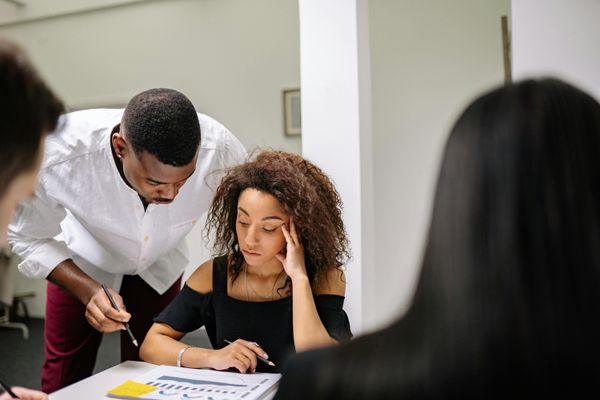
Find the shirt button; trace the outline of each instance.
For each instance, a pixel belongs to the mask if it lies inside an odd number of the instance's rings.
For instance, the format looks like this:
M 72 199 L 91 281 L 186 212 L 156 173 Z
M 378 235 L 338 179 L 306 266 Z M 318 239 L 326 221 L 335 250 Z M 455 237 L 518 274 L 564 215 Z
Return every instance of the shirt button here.
M 148 241 L 149 237 L 149 236 L 146 235 L 144 238 L 144 241 Z
M 146 257 L 142 257 L 141 261 L 144 262 L 146 261 Z

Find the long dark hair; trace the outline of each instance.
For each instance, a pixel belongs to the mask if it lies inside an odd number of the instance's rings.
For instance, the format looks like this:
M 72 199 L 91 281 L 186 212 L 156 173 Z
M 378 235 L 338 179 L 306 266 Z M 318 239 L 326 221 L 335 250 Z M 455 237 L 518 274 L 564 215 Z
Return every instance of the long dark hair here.
M 315 384 L 321 398 L 448 398 L 456 396 L 490 398 L 520 395 L 539 396 L 578 392 L 597 385 L 600 374 L 600 105 L 592 97 L 568 84 L 554 79 L 527 81 L 499 88 L 475 100 L 458 119 L 447 142 L 439 176 L 421 273 L 412 305 L 405 316 L 380 332 L 360 338 L 331 352 L 318 371 Z

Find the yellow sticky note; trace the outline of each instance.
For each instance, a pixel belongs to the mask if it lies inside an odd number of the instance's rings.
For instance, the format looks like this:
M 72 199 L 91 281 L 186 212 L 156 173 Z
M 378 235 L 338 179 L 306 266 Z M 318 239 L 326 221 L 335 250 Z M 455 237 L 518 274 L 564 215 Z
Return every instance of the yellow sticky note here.
M 139 397 L 149 393 L 157 389 L 157 387 L 136 382 L 135 381 L 127 380 L 127 381 L 111 390 L 107 393 L 110 395 L 116 396 Z

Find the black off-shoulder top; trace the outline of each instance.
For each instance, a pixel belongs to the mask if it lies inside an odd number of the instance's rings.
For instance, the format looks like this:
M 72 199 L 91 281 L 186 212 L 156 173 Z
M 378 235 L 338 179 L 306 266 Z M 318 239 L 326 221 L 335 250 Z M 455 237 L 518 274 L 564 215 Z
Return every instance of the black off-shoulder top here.
M 164 323 L 180 332 L 187 333 L 204 326 L 214 349 L 219 349 L 228 345 L 224 340 L 234 341 L 238 338 L 259 343 L 276 365 L 272 367 L 260 362 L 257 365 L 257 372 L 280 372 L 279 368 L 289 356 L 295 353 L 292 320 L 292 297 L 263 302 L 252 302 L 235 299 L 227 295 L 227 258 L 224 256 L 213 259 L 213 292 L 206 294 L 199 293 L 185 285 L 173 302 L 154 318 L 155 322 Z M 347 315 L 343 309 L 344 297 L 337 295 L 316 295 L 315 301 L 318 314 L 330 336 L 340 342 L 348 342 L 352 336 Z

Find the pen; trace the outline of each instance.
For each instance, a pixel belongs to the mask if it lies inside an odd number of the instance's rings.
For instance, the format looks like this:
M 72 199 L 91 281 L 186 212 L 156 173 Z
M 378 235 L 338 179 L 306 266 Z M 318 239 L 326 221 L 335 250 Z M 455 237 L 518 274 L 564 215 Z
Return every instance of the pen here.
M 108 288 L 103 284 L 102 283 L 102 287 L 112 306 L 115 310 L 120 311 L 112 296 L 108 290 Z M 128 334 L 131 339 L 133 344 L 137 347 L 139 348 L 138 343 L 130 329 L 129 324 L 126 322 L 123 324 Z
M 271 366 L 275 367 L 275 364 L 271 361 L 261 356 L 257 355 L 256 354 L 257 359 L 258 359 L 263 362 Z M 224 339 L 225 342 L 229 344 L 232 344 L 232 342 L 226 339 Z
M 14 399 L 19 399 L 19 397 L 6 385 L 1 381 L 0 382 L 0 387 Z

